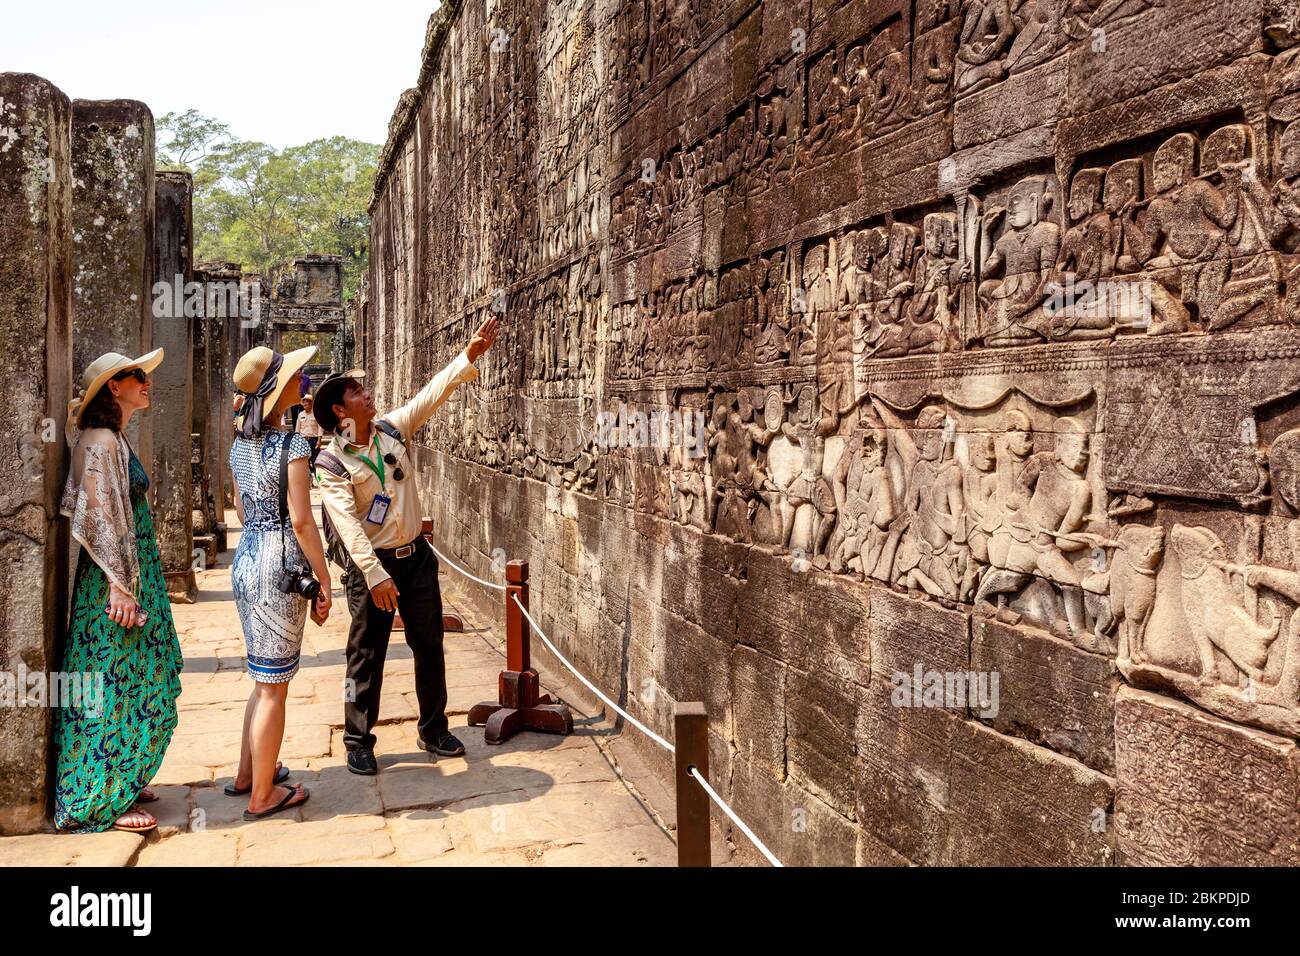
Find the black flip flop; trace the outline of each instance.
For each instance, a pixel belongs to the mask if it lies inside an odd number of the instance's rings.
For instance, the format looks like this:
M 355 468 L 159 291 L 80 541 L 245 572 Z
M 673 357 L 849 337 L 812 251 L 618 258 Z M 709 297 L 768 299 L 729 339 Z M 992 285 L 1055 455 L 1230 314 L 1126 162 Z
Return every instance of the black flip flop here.
M 302 799 L 296 803 L 290 803 L 298 794 L 298 787 L 291 788 L 288 795 L 277 805 L 267 810 L 255 813 L 248 810 L 243 811 L 243 820 L 251 822 L 265 818 L 287 809 L 301 805 L 309 799 L 310 793 L 304 788 L 302 792 Z
M 247 788 L 237 788 L 233 781 L 224 788 L 224 794 L 232 797 L 245 795 L 251 792 L 251 786 Z M 290 776 L 291 772 L 288 767 L 282 766 L 277 770 L 273 780 L 273 785 L 277 785 L 282 783 Z

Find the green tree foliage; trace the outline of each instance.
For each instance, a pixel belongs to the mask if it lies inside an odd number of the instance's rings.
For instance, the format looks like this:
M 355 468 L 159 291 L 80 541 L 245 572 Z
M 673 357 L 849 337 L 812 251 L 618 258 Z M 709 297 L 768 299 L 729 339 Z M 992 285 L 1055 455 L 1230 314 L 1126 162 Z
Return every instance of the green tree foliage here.
M 350 298 L 367 266 L 369 222 L 367 207 L 376 173 L 380 147 L 338 136 L 278 151 L 266 144 L 239 140 L 220 122 L 191 110 L 181 114 L 169 113 L 157 121 L 158 168 L 186 169 L 193 173 L 196 261 L 236 261 L 274 281 L 278 269 L 309 253 L 339 254 L 343 257 L 345 298 Z

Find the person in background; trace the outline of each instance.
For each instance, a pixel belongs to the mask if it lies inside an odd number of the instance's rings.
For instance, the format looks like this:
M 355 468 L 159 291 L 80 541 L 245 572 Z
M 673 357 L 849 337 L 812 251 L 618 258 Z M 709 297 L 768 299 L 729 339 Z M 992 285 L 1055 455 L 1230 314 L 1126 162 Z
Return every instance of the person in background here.
M 312 393 L 312 380 L 304 368 L 298 375 L 298 393 L 301 399 L 286 411 L 289 430 L 296 432 L 298 422 L 304 410 L 304 404 L 301 400 Z
M 69 404 L 67 435 L 79 430 L 60 510 L 71 521 L 71 536 L 80 545 L 62 671 L 66 674 L 98 675 L 104 682 L 93 703 L 85 699 L 54 710 L 55 775 L 53 819 L 58 830 L 96 833 L 110 828 L 140 833 L 157 828 L 156 818 L 140 806 L 159 799 L 147 785 L 160 767 L 177 723 L 176 699 L 181 691 L 182 655 L 169 604 L 147 492 L 151 481 L 123 433 L 134 413 L 150 406 L 150 375 L 165 355 L 161 348 L 135 360 L 110 352 L 93 361 L 80 379 L 80 395 Z
M 314 400 L 312 395 L 308 394 L 302 397 L 303 414 L 299 415 L 295 430 L 297 434 L 302 435 L 307 441 L 311 449 L 311 455 L 309 461 L 309 468 L 313 483 L 317 483 L 315 464 L 323 431 L 313 413 Z

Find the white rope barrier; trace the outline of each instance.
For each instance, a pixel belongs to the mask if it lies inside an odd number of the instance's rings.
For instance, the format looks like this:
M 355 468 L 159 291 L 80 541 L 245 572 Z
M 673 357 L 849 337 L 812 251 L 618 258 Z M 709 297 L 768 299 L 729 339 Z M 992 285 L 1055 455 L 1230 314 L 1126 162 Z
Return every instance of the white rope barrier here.
M 777 858 L 758 838 L 752 831 L 721 798 L 703 777 L 695 766 L 690 766 L 687 770 L 688 774 L 696 780 L 714 802 L 743 833 L 774 867 L 783 868 L 783 864 Z
M 511 598 L 537 633 L 539 637 L 556 658 L 602 701 L 661 746 L 675 754 L 675 747 L 665 739 L 650 729 L 615 703 L 581 673 L 567 660 L 547 637 L 518 599 L 517 595 L 511 593 Z
M 612 700 L 578 670 L 559 650 L 551 641 L 519 600 L 517 594 L 511 593 L 510 597 L 545 645 L 563 666 L 568 670 L 604 703 L 659 745 L 674 754 L 675 746 L 642 723 Z M 703 777 L 695 766 L 690 766 L 687 772 L 697 781 L 712 800 L 774 867 L 784 867 L 780 861 L 722 799 Z M 468 578 L 493 589 L 507 591 L 508 587 L 479 579 L 449 560 L 430 543 L 436 555 L 446 564 Z
M 480 584 L 490 588 L 502 591 L 506 591 L 507 587 L 504 585 L 497 584 L 481 579 L 455 564 L 439 551 L 430 541 L 430 546 L 438 557 L 446 564 L 464 576 Z

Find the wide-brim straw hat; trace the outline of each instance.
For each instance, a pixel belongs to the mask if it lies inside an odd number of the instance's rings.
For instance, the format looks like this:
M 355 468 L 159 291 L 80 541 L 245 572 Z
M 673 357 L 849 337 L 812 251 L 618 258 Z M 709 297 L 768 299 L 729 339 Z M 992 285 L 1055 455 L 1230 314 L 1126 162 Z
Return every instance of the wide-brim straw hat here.
M 68 403 L 68 429 L 80 428 L 84 413 L 100 390 L 115 376 L 123 372 L 140 369 L 147 375 L 152 373 L 164 359 L 164 349 L 158 348 L 136 359 L 114 352 L 108 352 L 95 359 L 84 371 L 79 382 L 79 393 Z
M 234 371 L 233 382 L 236 389 L 248 396 L 241 408 L 241 421 L 252 407 L 252 398 L 263 386 L 277 353 L 265 346 L 258 346 L 245 353 L 239 360 Z M 312 345 L 281 355 L 280 365 L 276 373 L 275 383 L 262 399 L 261 412 L 263 419 L 275 405 L 289 383 L 297 377 L 303 368 L 317 353 L 319 347 Z

